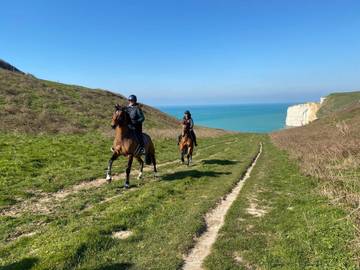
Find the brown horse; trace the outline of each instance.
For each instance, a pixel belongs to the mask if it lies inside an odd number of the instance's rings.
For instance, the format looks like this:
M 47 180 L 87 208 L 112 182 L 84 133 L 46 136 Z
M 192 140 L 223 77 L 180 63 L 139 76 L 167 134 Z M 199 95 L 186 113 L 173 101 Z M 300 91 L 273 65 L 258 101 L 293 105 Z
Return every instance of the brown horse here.
M 186 156 L 187 158 L 187 165 L 189 166 L 192 161 L 192 156 L 194 147 L 194 143 L 191 135 L 189 130 L 185 130 L 184 129 L 183 134 L 180 140 L 179 147 L 181 155 L 181 160 L 184 165 L 185 161 L 184 157 Z
M 130 117 L 125 108 L 117 104 L 115 107 L 115 111 L 112 117 L 111 125 L 114 130 L 115 128 L 115 136 L 112 149 L 113 154 L 109 161 L 106 176 L 106 181 L 111 182 L 112 178 L 111 173 L 113 161 L 117 159 L 121 155 L 122 155 L 128 158 L 128 164 L 126 169 L 126 173 L 125 188 L 129 188 L 129 181 L 131 168 L 134 156 L 140 164 L 140 171 L 138 179 L 142 178 L 144 163 L 139 152 L 139 144 L 136 138 L 135 131 L 129 128 L 131 121 Z M 145 153 L 146 151 L 145 161 L 147 165 L 153 164 L 154 171 L 154 175 L 156 178 L 157 171 L 156 167 L 155 150 L 154 145 L 149 135 L 143 134 L 144 141 L 145 145 Z

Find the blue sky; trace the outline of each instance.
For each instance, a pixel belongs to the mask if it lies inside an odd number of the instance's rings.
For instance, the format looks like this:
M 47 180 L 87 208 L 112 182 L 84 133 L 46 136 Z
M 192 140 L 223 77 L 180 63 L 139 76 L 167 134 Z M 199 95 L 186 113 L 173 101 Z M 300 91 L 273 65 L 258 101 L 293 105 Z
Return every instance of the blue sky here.
M 334 91 L 360 90 L 360 1 L 337 0 L 247 1 L 205 0 L 91 1 L 70 0 L 62 1 L 1 1 L 0 32 L 0 57 L 21 69 L 40 78 L 110 90 L 124 94 L 136 93 L 143 102 L 155 105 L 177 104 L 289 102 L 316 100 L 321 96 Z

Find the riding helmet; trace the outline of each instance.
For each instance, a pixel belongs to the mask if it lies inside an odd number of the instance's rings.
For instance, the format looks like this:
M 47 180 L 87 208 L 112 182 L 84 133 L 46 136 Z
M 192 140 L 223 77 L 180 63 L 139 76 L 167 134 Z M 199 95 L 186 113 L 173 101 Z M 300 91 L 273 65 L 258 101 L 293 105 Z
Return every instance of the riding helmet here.
M 137 102 L 137 97 L 135 95 L 131 95 L 128 97 L 128 101 L 131 101 L 135 103 Z
M 190 111 L 188 110 L 183 113 L 186 115 L 191 115 Z

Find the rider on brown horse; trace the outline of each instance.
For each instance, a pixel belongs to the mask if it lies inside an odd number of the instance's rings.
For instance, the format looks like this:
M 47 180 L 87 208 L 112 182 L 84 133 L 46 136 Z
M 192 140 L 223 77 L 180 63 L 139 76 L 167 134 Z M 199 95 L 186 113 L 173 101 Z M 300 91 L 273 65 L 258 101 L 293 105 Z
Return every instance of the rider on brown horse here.
M 197 146 L 197 144 L 196 135 L 193 129 L 194 125 L 194 122 L 191 116 L 191 114 L 189 110 L 185 111 L 184 116 L 182 122 L 183 129 L 182 133 L 179 137 L 178 140 L 178 144 L 179 144 L 182 137 L 184 137 L 184 136 L 187 131 L 194 142 L 195 146 Z
M 130 128 L 134 130 L 138 141 L 140 146 L 140 152 L 141 154 L 145 154 L 144 140 L 143 137 L 142 129 L 142 125 L 145 119 L 143 112 L 140 107 L 140 104 L 137 103 L 137 97 L 134 95 L 130 95 L 128 98 L 129 105 L 128 103 L 127 111 L 131 119 L 131 124 Z

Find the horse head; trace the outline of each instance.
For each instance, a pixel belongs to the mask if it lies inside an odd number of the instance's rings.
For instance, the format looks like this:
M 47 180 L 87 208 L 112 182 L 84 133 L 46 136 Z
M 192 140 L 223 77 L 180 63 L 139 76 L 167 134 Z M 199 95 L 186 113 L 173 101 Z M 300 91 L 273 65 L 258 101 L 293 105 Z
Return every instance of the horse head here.
M 126 111 L 126 107 L 124 107 L 118 104 L 116 104 L 115 107 L 115 111 L 113 114 L 111 123 L 111 127 L 115 130 L 116 126 L 127 126 L 129 123 L 130 118 L 128 112 Z

